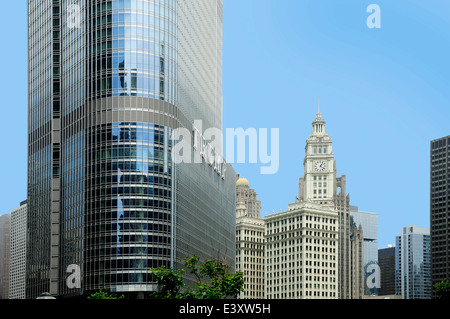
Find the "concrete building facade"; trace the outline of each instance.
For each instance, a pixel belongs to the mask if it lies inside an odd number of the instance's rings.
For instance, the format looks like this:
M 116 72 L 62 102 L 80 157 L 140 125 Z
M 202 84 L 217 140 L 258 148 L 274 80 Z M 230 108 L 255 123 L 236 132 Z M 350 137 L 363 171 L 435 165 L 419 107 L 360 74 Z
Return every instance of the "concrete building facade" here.
M 338 252 L 339 246 L 338 215 L 332 207 L 327 208 L 312 202 L 302 202 L 298 200 L 294 203 L 290 204 L 287 211 L 265 216 L 265 240 L 266 244 L 265 259 L 265 298 L 270 299 L 338 299 Z
M 4 214 L 0 216 L 0 299 L 9 299 L 9 283 L 10 261 L 10 249 L 11 227 L 11 214 Z
M 10 284 L 9 299 L 26 299 L 25 289 L 26 267 L 26 254 L 27 232 L 27 200 L 21 202 L 19 207 L 15 209 L 11 212 L 11 241 Z
M 246 205 L 242 202 L 238 202 L 236 208 L 236 271 L 243 272 L 244 276 L 244 292 L 238 297 L 242 299 L 264 299 L 264 257 L 265 253 L 264 228 L 264 219 L 251 216 L 247 211 Z
M 304 175 L 299 178 L 299 190 L 298 199 L 301 201 L 310 201 L 320 205 L 325 208 L 331 208 L 338 212 L 339 220 L 338 224 L 339 226 L 339 277 L 339 299 L 359 299 L 363 297 L 364 289 L 364 265 L 363 258 L 364 250 L 362 228 L 358 227 L 351 221 L 350 210 L 350 197 L 346 192 L 346 175 L 337 176 L 337 169 L 333 150 L 332 139 L 326 131 L 325 122 L 319 110 L 312 124 L 312 132 L 310 136 L 306 141 L 305 150 L 305 156 L 303 164 L 304 168 Z
M 261 218 L 261 201 L 257 199 L 257 194 L 254 189 L 250 188 L 249 183 L 247 179 L 243 177 L 239 177 L 237 174 L 236 191 L 236 202 L 243 202 L 246 207 L 248 216 L 255 218 Z

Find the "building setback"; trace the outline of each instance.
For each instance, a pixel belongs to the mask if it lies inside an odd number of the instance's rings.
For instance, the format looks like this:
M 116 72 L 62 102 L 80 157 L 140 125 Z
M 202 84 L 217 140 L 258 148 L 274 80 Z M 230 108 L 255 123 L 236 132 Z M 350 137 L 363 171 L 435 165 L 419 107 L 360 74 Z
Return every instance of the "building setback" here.
M 222 131 L 222 47 L 223 7 L 222 0 L 162 0 L 110 1 L 28 0 L 29 101 L 28 114 L 28 212 L 29 239 L 27 243 L 26 298 L 35 298 L 45 292 L 60 298 L 85 296 L 100 290 L 123 294 L 130 298 L 144 298 L 158 287 L 148 271 L 152 267 L 183 267 L 182 260 L 188 256 L 196 255 L 203 259 L 219 251 L 234 270 L 235 256 L 235 174 L 232 167 L 215 154 L 212 159 L 191 143 L 191 157 L 180 163 L 175 161 L 172 150 L 176 143 L 175 130 L 182 128 L 201 137 L 204 131 L 210 128 Z M 70 272 L 76 277 L 69 285 L 67 269 L 80 271 Z M 186 282 L 191 285 L 195 280 L 187 271 Z
M 430 141 L 430 225 L 431 247 L 431 282 L 432 286 L 444 280 L 450 280 L 450 222 L 449 224 L 450 201 L 450 136 L 449 136 Z

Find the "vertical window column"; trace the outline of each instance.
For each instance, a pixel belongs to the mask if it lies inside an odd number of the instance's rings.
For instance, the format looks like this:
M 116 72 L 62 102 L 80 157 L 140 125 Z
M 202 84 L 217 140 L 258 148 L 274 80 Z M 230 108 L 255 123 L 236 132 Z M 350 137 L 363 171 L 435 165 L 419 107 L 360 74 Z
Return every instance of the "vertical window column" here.
M 61 38 L 60 34 L 61 16 L 60 0 L 53 0 L 52 5 L 52 70 L 52 102 L 53 106 L 52 111 L 52 142 L 52 172 L 51 195 L 51 236 L 50 241 L 51 245 L 50 256 L 50 294 L 55 295 L 59 295 L 60 275 L 60 188 L 60 113 L 61 79 L 60 74 Z

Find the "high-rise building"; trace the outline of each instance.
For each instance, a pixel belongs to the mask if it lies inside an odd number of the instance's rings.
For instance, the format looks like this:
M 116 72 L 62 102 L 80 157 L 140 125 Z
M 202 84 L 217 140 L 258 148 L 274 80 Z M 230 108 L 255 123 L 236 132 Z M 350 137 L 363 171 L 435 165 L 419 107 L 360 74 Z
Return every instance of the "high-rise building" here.
M 450 171 L 450 136 L 448 136 L 431 141 L 430 146 L 430 225 L 431 247 L 431 282 L 432 286 L 444 280 L 450 280 L 450 226 L 449 222 L 450 202 L 450 181 L 449 177 Z
M 346 191 L 346 175 L 337 178 L 337 173 L 336 164 L 332 147 L 332 140 L 326 130 L 324 120 L 320 111 L 316 115 L 316 117 L 312 124 L 312 133 L 306 142 L 305 150 L 304 167 L 304 176 L 299 178 L 299 192 L 298 199 L 301 201 L 310 201 L 320 205 L 326 208 L 332 208 L 339 213 L 339 247 L 338 251 L 339 257 L 338 266 L 339 276 L 339 299 L 359 299 L 363 297 L 364 289 L 364 262 L 363 260 L 364 252 L 362 228 L 357 226 L 351 221 L 350 214 L 350 198 Z
M 380 271 L 380 287 L 378 290 L 378 296 L 391 295 L 395 295 L 395 247 L 387 247 L 389 248 L 378 249 L 378 264 Z
M 106 0 L 86 1 L 52 0 L 28 1 L 29 96 L 28 119 L 28 222 L 29 240 L 27 244 L 27 298 L 35 298 L 44 292 L 61 297 L 76 297 L 100 290 L 126 294 L 129 298 L 145 298 L 147 292 L 155 290 L 156 286 L 148 268 L 161 266 L 181 268 L 184 257 L 195 255 L 209 259 L 213 251 L 224 253 L 228 264 L 235 266 L 235 174 L 233 168 L 218 156 L 201 156 L 193 143 L 191 160 L 176 164 L 171 153 L 176 141 L 174 130 L 183 128 L 201 137 L 204 130 L 212 128 L 222 131 L 222 0 Z M 194 282 L 188 273 L 186 280 L 188 284 Z
M 313 202 L 296 200 L 296 203 L 290 203 L 287 211 L 265 216 L 265 299 L 338 299 L 338 293 L 338 215 L 332 207 L 324 207 Z
M 248 213 L 245 202 L 237 202 L 236 211 L 236 271 L 244 273 L 244 291 L 240 294 L 239 298 L 244 299 L 264 299 L 264 220 L 260 217 L 255 217 Z
M 351 218 L 356 227 L 362 226 L 364 249 L 364 295 L 378 295 L 378 285 L 379 283 L 376 276 L 379 276 L 378 271 L 378 217 L 377 213 L 360 211 L 357 206 L 350 206 L 350 212 Z
M 401 295 L 403 299 L 427 299 L 431 298 L 431 281 L 430 258 L 430 232 L 429 228 L 413 226 L 402 227 L 401 234 L 396 236 L 396 256 L 395 260 L 396 264 L 396 295 Z
M 237 176 L 236 189 L 236 202 L 243 202 L 246 207 L 248 216 L 256 218 L 261 218 L 261 201 L 257 199 L 257 194 L 254 189 L 250 189 L 249 182 L 246 178 Z
M 0 216 L 0 299 L 9 299 L 9 282 L 10 260 L 10 246 L 11 224 L 11 214 L 4 214 Z
M 362 225 L 357 225 L 350 215 L 350 199 L 346 191 L 346 176 L 337 177 L 336 164 L 332 147 L 332 140 L 325 128 L 325 123 L 319 110 L 312 124 L 312 133 L 306 141 L 304 162 L 304 174 L 299 180 L 299 190 L 297 200 L 288 206 L 287 211 L 265 217 L 266 231 L 266 266 L 265 280 L 266 298 L 323 298 L 362 299 L 364 292 L 364 238 Z
M 10 273 L 9 299 L 25 299 L 25 282 L 26 260 L 27 223 L 27 200 L 21 202 L 19 207 L 11 211 L 11 228 Z

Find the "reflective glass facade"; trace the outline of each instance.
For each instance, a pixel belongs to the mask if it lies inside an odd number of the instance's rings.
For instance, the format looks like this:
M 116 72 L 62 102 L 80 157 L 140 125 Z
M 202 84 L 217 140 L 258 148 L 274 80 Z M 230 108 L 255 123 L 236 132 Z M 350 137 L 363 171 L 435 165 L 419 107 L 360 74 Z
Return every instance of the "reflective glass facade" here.
M 402 234 L 397 236 L 396 235 L 395 268 L 396 295 L 402 295 L 402 299 L 427 299 L 431 298 L 431 277 L 430 254 L 430 232 L 429 228 L 425 228 L 413 226 L 409 226 L 402 228 Z
M 29 62 L 29 169 L 28 200 L 31 213 L 29 217 L 29 243 L 27 270 L 27 298 L 34 298 L 44 291 L 59 296 L 77 296 L 101 289 L 125 293 L 135 297 L 145 297 L 145 293 L 156 288 L 148 270 L 152 267 L 167 266 L 180 267 L 184 256 L 195 254 L 203 258 L 224 254 L 230 264 L 235 265 L 235 174 L 230 164 L 224 176 L 218 175 L 208 163 L 174 165 L 171 155 L 173 130 L 182 126 L 191 130 L 194 120 L 202 120 L 204 129 L 211 127 L 222 129 L 221 71 L 222 67 L 222 2 L 207 0 L 180 1 L 176 0 L 104 0 L 80 1 L 76 7 L 68 0 L 30 1 L 28 3 L 30 57 Z M 68 286 L 66 268 L 77 264 L 81 270 L 81 288 Z
M 85 215 L 84 219 L 85 235 L 84 260 L 86 276 L 85 285 L 99 290 L 105 285 L 124 286 L 151 283 L 151 278 L 147 275 L 150 267 L 171 266 L 172 184 L 172 167 L 170 157 L 171 140 L 169 131 L 161 127 L 146 123 L 113 123 L 115 124 L 89 128 L 87 135 L 90 142 L 87 151 L 86 172 L 88 177 L 85 184 L 86 190 Z
M 378 295 L 378 289 L 374 275 L 374 267 L 378 267 L 378 215 L 375 213 L 359 211 L 357 206 L 350 206 L 350 210 L 351 218 L 357 227 L 361 226 L 363 231 L 364 243 L 364 295 Z M 369 278 L 370 283 L 367 282 Z
M 29 292 L 35 295 L 50 290 L 50 252 L 51 214 L 52 155 L 51 132 L 53 80 L 52 68 L 53 40 L 51 31 L 53 23 L 52 6 L 52 1 L 28 1 L 28 32 L 29 36 L 28 43 L 29 50 L 28 73 L 28 91 L 29 95 L 28 116 L 28 196 L 30 213 L 28 217 L 27 227 L 29 236 L 27 246 L 27 273 L 26 286 L 29 287 Z
M 89 1 L 87 7 L 87 22 L 88 26 L 87 39 L 89 45 L 88 50 L 88 73 L 89 99 L 95 99 L 108 96 L 139 96 L 160 99 L 175 104 L 176 100 L 176 36 L 177 32 L 176 23 L 176 0 L 149 1 L 141 0 L 120 0 L 118 1 Z

